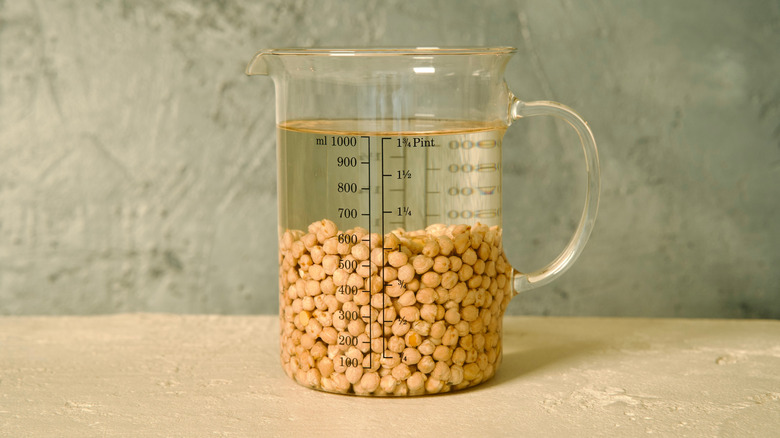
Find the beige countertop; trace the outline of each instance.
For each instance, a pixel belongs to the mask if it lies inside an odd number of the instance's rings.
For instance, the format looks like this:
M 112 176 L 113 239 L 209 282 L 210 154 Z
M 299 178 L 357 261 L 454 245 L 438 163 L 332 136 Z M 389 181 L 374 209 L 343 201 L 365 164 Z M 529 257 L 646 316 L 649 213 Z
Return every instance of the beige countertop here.
M 371 398 L 326 394 L 299 386 L 282 373 L 278 357 L 278 319 L 273 316 L 192 316 L 144 314 L 89 317 L 0 317 L 0 437 L 163 436 L 167 437 L 310 436 L 344 437 L 453 436 L 632 436 L 648 434 L 672 436 L 776 436 L 780 426 L 780 321 L 507 317 L 504 326 L 504 361 L 495 379 L 473 389 L 442 395 L 405 398 Z

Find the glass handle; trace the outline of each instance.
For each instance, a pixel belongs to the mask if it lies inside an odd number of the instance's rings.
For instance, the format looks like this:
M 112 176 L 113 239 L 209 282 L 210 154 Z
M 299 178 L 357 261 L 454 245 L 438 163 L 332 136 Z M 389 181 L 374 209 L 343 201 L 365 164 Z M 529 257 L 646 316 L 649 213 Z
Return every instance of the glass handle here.
M 600 189 L 600 176 L 598 154 L 594 137 L 586 122 L 571 109 L 559 103 L 548 101 L 524 102 L 514 97 L 510 108 L 512 120 L 516 120 L 521 118 L 542 115 L 550 115 L 558 117 L 566 121 L 577 131 L 585 156 L 587 176 L 587 190 L 584 208 L 579 224 L 573 236 L 564 250 L 551 262 L 540 270 L 529 273 L 523 273 L 515 270 L 513 276 L 513 285 L 514 293 L 526 291 L 546 284 L 554 280 L 568 269 L 582 252 L 593 228 L 597 214 Z

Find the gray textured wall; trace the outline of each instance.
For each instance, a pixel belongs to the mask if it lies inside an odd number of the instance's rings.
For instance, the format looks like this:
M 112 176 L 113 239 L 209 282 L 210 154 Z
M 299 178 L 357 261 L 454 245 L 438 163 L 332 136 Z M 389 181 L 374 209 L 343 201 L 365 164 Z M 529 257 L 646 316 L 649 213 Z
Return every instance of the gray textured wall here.
M 226 313 L 272 313 L 276 311 L 275 162 L 272 81 L 243 76 L 243 68 L 256 49 L 280 46 L 339 45 L 513 45 L 519 48 L 506 77 L 513 91 L 525 100 L 554 99 L 576 108 L 590 123 L 600 148 L 603 182 L 600 216 L 588 247 L 574 268 L 554 284 L 514 298 L 509 311 L 527 314 L 721 317 L 780 317 L 780 4 L 776 1 L 437 1 L 303 1 L 227 2 L 75 1 L 0 1 L 0 314 L 80 314 L 135 311 Z M 505 183 L 521 189 L 505 197 L 506 244 L 511 260 L 522 269 L 537 268 L 563 248 L 579 216 L 585 171 L 575 138 L 561 122 L 530 118 L 511 127 L 505 142 Z

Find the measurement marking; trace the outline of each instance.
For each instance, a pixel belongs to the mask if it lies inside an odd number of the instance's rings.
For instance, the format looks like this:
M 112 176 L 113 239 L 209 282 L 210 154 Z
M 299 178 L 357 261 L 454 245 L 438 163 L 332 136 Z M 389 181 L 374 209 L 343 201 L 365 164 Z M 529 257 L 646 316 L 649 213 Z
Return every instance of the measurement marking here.
M 370 216 L 370 213 L 363 213 L 360 215 L 365 216 Z M 369 202 L 370 204 L 370 201 Z
M 426 214 L 426 217 L 438 217 L 442 215 L 439 214 Z
M 441 170 L 441 168 L 426 168 L 426 170 L 436 171 Z
M 392 213 L 392 211 L 387 210 L 383 210 L 383 213 L 387 214 L 388 213 Z
M 393 224 L 399 224 L 403 225 L 405 223 L 402 221 L 391 221 L 388 223 Z
M 384 144 L 385 140 L 389 140 L 392 138 L 384 137 L 381 142 L 380 159 L 381 172 L 383 176 L 381 179 L 381 208 L 383 212 L 390 212 L 385 210 L 384 183 L 384 176 L 392 176 L 384 174 Z M 385 236 L 385 224 L 384 213 L 382 213 L 381 220 L 382 236 Z M 386 350 L 386 337 L 382 336 L 382 352 L 383 357 Z M 386 266 L 386 252 L 382 250 L 382 266 Z M 385 316 L 385 312 L 382 310 L 382 327 L 386 326 Z M 382 269 L 382 283 L 386 285 L 385 276 L 385 269 Z M 384 297 L 383 299 L 383 307 L 384 305 Z
M 370 164 L 370 162 L 368 161 L 362 161 L 361 164 Z
M 383 177 L 387 177 L 392 176 L 392 174 L 383 174 Z
M 368 198 L 368 214 L 363 214 L 364 216 L 368 216 L 368 238 L 362 240 L 368 242 L 369 254 L 371 250 L 370 236 L 372 231 L 371 208 L 371 191 L 367 190 Z M 369 160 L 362 163 L 367 165 L 368 186 L 370 187 L 371 181 L 371 168 L 370 163 L 371 151 L 370 136 L 361 136 L 367 140 L 367 147 Z M 371 319 L 371 314 L 369 309 L 368 319 L 369 333 L 369 339 L 373 339 Z M 373 297 L 373 286 L 372 282 L 369 282 L 369 297 Z M 369 354 L 369 364 L 368 369 L 373 368 L 373 355 Z M 369 275 L 370 273 L 370 264 L 369 266 Z

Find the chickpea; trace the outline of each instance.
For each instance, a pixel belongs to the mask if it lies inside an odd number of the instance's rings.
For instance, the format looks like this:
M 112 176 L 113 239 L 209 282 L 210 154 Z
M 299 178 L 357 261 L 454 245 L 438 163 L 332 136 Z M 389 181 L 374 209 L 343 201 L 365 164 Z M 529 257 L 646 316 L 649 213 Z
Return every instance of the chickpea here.
M 398 281 L 390 283 L 387 287 L 386 285 L 385 291 L 387 295 L 393 298 L 397 298 L 403 295 L 407 291 Z
M 391 393 L 394 391 L 397 384 L 397 380 L 391 375 L 393 374 L 389 374 L 382 377 L 379 385 L 384 392 Z
M 409 257 L 404 252 L 400 251 L 394 251 L 389 254 L 387 258 L 388 262 L 391 266 L 395 268 L 399 268 L 407 263 Z
M 501 361 L 500 330 L 502 316 L 511 298 L 509 280 L 510 268 L 503 253 L 500 228 L 480 224 L 432 225 L 423 230 L 407 231 L 399 229 L 382 236 L 362 228 L 340 231 L 332 220 L 320 220 L 309 225 L 308 232 L 287 229 L 279 238 L 279 262 L 281 357 L 284 372 L 303 385 L 328 391 L 364 395 L 411 395 L 442 392 L 469 387 L 492 377 Z M 339 234 L 357 236 L 357 243 L 338 243 Z M 341 342 L 342 336 L 350 342 Z
M 425 383 L 425 388 L 426 392 L 431 393 L 437 393 L 442 390 L 444 385 L 442 381 L 433 377 L 429 377 Z
M 453 241 L 454 249 L 457 254 L 461 254 L 469 247 L 470 243 L 470 238 L 467 233 L 463 233 L 456 236 Z
M 337 329 L 333 327 L 326 327 L 321 330 L 319 336 L 325 344 L 331 345 L 335 345 L 337 339 L 338 333 Z
M 457 329 L 453 326 L 449 326 L 442 337 L 442 345 L 453 346 L 457 345 L 459 337 Z
M 384 248 L 388 250 L 395 250 L 399 247 L 400 241 L 399 237 L 394 233 L 393 234 L 392 232 L 387 234 L 384 240 Z
M 445 313 L 445 321 L 449 324 L 454 325 L 458 323 L 460 321 L 461 317 L 460 313 L 457 308 L 449 308 Z
M 425 304 L 433 304 L 436 300 L 436 293 L 434 289 L 430 287 L 425 288 L 421 289 L 416 293 L 415 297 L 417 302 Z
M 417 393 L 419 391 L 423 389 L 425 382 L 425 376 L 421 371 L 417 371 L 410 376 L 407 380 L 407 383 L 409 391 Z
M 459 385 L 464 379 L 464 371 L 461 365 L 453 364 L 450 368 L 450 375 L 449 382 L 453 385 Z
M 418 347 L 418 352 L 419 350 L 421 354 L 425 355 L 429 355 L 433 354 L 434 350 L 435 350 L 436 346 L 431 339 L 425 339 Z
M 432 271 L 428 271 L 423 274 L 421 280 L 422 285 L 429 288 L 434 288 L 438 286 L 441 282 L 441 276 L 439 273 Z
M 433 267 L 434 263 L 433 259 L 424 255 L 416 255 L 412 261 L 412 264 L 417 274 L 421 275 L 428 271 Z
M 311 259 L 314 264 L 320 264 L 322 261 L 325 255 L 325 253 L 321 246 L 318 245 L 313 247 L 310 250 L 310 255 Z
M 403 321 L 397 318 L 392 324 L 391 329 L 394 337 L 403 336 L 409 332 L 410 328 L 410 323 L 407 321 Z
M 474 305 L 470 305 L 462 309 L 461 314 L 461 318 L 466 321 L 470 322 L 474 321 L 478 318 L 479 314 L 479 310 Z
M 430 333 L 430 337 L 436 339 L 441 339 L 444 335 L 446 330 L 447 330 L 446 326 L 444 322 L 439 320 L 431 325 Z
M 463 365 L 465 362 L 466 356 L 466 352 L 463 348 L 459 347 L 453 351 L 451 358 L 453 364 L 459 365 Z M 453 383 L 456 384 L 458 383 Z
M 412 291 L 406 291 L 399 297 L 397 302 L 401 305 L 405 307 L 410 306 L 412 306 L 417 303 L 416 296 L 416 294 Z
M 404 363 L 397 364 L 392 370 L 392 376 L 398 381 L 402 381 L 407 379 L 411 376 L 411 372 L 408 366 Z
M 381 358 L 381 367 L 392 369 L 400 363 L 400 355 L 397 353 L 387 351 Z
M 464 263 L 461 267 L 461 268 L 458 272 L 459 280 L 465 282 L 472 278 L 473 272 L 473 268 L 469 265 Z
M 406 346 L 403 338 L 399 336 L 395 335 L 390 338 L 387 343 L 387 349 L 395 353 L 402 353 Z
M 471 380 L 475 379 L 480 371 L 479 366 L 474 363 L 467 363 L 463 368 L 463 380 Z
M 334 371 L 333 361 L 327 356 L 320 359 L 317 364 L 317 367 L 323 377 L 327 377 L 331 375 Z
M 432 355 L 433 359 L 445 362 L 451 359 L 452 354 L 452 350 L 448 347 L 444 345 L 437 345 Z
M 385 254 L 381 247 L 374 247 L 371 251 L 370 256 L 370 260 L 373 265 L 378 266 L 384 266 L 385 262 Z
M 359 386 L 361 388 L 361 392 L 367 393 L 371 393 L 376 390 L 380 383 L 380 379 L 378 374 L 374 372 L 369 372 L 363 374 L 360 381 Z
M 420 318 L 430 323 L 434 323 L 436 321 L 437 309 L 436 305 L 432 304 L 424 304 L 420 309 Z
M 405 344 L 410 347 L 415 347 L 419 346 L 422 342 L 422 337 L 417 331 L 411 330 L 406 333 L 404 338 Z
M 420 309 L 414 306 L 407 306 L 402 308 L 399 312 L 400 317 L 404 319 L 407 323 L 414 323 L 420 319 Z M 426 334 L 420 333 L 427 337 L 427 332 Z
M 454 245 L 451 239 L 445 235 L 436 237 L 436 240 L 439 246 L 439 253 L 445 256 L 450 255 L 454 248 Z
M 452 271 L 448 271 L 442 274 L 440 282 L 441 286 L 448 290 L 452 289 L 457 284 L 459 279 L 458 274 Z
M 439 243 L 434 239 L 426 241 L 422 250 L 422 254 L 428 257 L 434 257 L 438 255 L 440 251 Z
M 344 373 L 346 377 L 350 384 L 357 384 L 363 376 L 363 368 L 359 366 L 357 367 L 348 367 Z
M 485 272 L 486 265 L 484 261 L 480 259 L 477 259 L 473 265 L 474 274 L 481 275 Z
M 408 347 L 403 350 L 402 356 L 402 360 L 404 364 L 411 365 L 416 365 L 420 360 L 422 356 L 420 352 L 416 348 Z
M 428 374 L 432 372 L 435 366 L 435 361 L 430 355 L 426 355 L 421 358 L 417 364 L 417 369 L 424 374 Z M 477 371 L 480 368 L 475 364 Z
M 450 270 L 454 272 L 458 272 L 461 268 L 463 264 L 463 263 L 462 259 L 457 256 L 451 256 L 449 257 L 450 263 Z
M 465 250 L 461 256 L 463 263 L 470 265 L 474 264 L 478 258 L 476 252 L 471 248 L 469 248 Z
M 431 324 L 428 322 L 423 320 L 419 320 L 415 322 L 414 321 L 412 328 L 412 329 L 418 333 L 422 336 L 428 336 L 430 332 Z
M 431 373 L 431 377 L 435 379 L 445 382 L 449 381 L 451 375 L 451 371 L 449 366 L 443 361 L 437 361 L 433 371 Z

